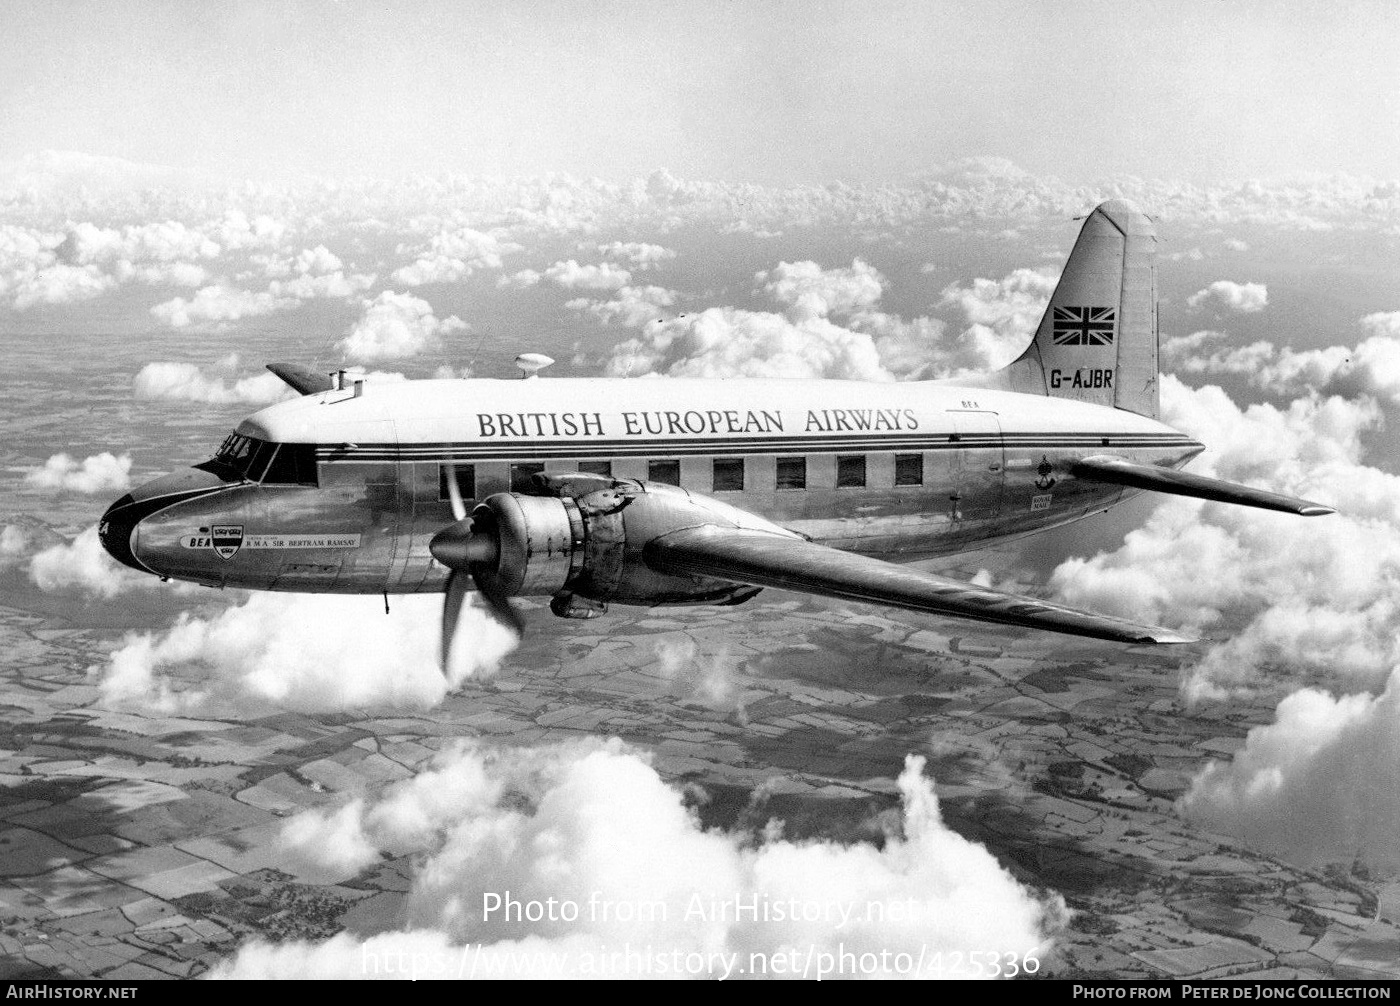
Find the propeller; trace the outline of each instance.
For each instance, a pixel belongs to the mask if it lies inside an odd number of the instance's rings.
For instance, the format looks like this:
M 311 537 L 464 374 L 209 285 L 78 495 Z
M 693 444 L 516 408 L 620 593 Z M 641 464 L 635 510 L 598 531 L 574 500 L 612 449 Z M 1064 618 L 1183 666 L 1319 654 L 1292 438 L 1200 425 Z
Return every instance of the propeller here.
M 429 548 L 434 558 L 450 570 L 444 603 L 440 640 L 440 665 L 444 675 L 448 675 L 448 661 L 467 592 L 473 585 L 487 603 L 487 610 L 495 620 L 519 636 L 523 634 L 524 622 L 501 587 L 494 568 L 499 558 L 499 545 L 493 528 L 478 527 L 475 519 L 468 516 L 456 477 L 455 466 L 449 464 L 447 474 L 448 495 L 455 522 L 437 533 L 430 541 Z

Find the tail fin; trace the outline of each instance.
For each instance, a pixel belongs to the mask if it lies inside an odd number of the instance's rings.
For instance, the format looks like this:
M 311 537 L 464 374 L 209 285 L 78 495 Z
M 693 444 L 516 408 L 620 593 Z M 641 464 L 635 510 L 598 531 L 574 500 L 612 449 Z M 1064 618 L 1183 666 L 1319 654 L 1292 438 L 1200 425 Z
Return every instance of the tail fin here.
M 1085 221 L 1031 345 L 1018 359 L 993 376 L 996 385 L 1013 391 L 1074 399 L 1122 409 L 1153 418 L 1158 418 L 1158 338 L 1155 265 L 1156 239 L 1153 223 L 1131 203 L 1116 198 L 1098 205 Z

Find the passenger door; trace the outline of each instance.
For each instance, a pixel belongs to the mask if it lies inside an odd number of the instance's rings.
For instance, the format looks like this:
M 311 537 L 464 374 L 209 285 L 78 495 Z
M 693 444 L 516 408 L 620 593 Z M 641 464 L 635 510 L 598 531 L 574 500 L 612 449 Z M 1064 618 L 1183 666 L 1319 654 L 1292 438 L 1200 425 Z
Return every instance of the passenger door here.
M 981 521 L 997 517 L 1001 509 L 1004 484 L 1004 454 L 999 419 L 996 413 L 979 411 L 949 411 L 958 444 L 954 467 L 956 488 L 953 517 L 955 521 Z

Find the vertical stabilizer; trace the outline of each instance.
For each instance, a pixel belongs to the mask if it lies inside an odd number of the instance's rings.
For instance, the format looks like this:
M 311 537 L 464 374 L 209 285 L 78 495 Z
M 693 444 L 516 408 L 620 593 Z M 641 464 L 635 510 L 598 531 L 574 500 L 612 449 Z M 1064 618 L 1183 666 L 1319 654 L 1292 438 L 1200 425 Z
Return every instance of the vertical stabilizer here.
M 1158 418 L 1158 341 L 1155 263 L 1156 239 L 1153 223 L 1131 203 L 1116 198 L 1098 205 L 1085 221 L 1031 345 L 1017 360 L 993 376 L 997 386 L 1013 391 L 1074 399 L 1127 410 L 1153 418 Z

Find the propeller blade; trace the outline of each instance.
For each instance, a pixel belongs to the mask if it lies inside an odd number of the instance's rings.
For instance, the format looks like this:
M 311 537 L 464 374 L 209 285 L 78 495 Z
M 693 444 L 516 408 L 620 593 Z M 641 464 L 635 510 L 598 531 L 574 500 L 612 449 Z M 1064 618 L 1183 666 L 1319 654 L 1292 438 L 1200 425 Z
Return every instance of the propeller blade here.
M 455 464 L 448 462 L 446 466 L 448 494 L 452 512 L 455 520 L 461 522 L 467 517 L 467 513 L 458 482 Z
M 449 659 L 460 618 L 460 613 L 465 601 L 471 578 L 461 570 L 453 569 L 449 575 L 443 608 L 440 641 L 440 667 L 444 676 L 448 678 Z
M 478 591 L 487 602 L 488 610 L 497 622 L 512 630 L 518 637 L 523 636 L 525 625 L 522 617 L 510 602 L 507 594 L 502 591 L 493 573 L 484 566 L 473 564 L 469 568 Z
M 435 534 L 429 544 L 431 555 L 450 570 L 447 583 L 442 618 L 440 649 L 441 670 L 449 678 L 449 661 L 467 592 L 473 584 L 486 603 L 486 610 L 493 619 L 509 629 L 518 637 L 523 635 L 524 621 L 512 605 L 495 574 L 495 567 L 499 559 L 499 544 L 491 530 L 477 528 L 475 520 L 464 517 Z M 455 472 L 449 470 L 450 494 L 455 512 L 462 507 L 460 492 L 456 487 Z

